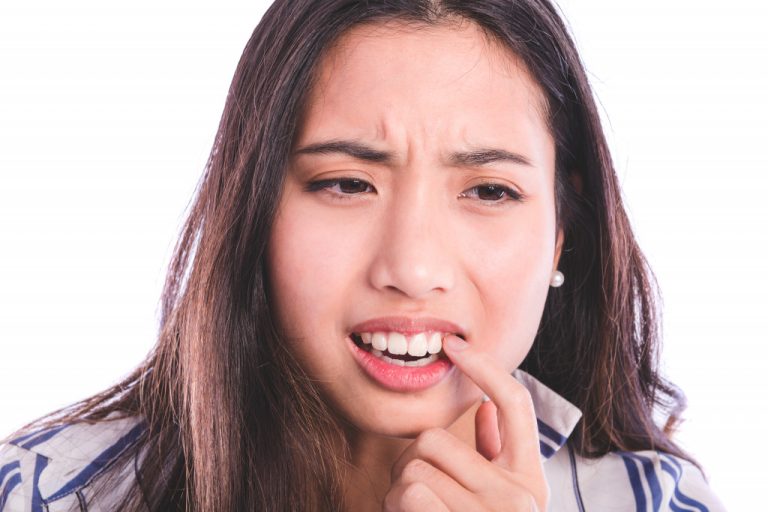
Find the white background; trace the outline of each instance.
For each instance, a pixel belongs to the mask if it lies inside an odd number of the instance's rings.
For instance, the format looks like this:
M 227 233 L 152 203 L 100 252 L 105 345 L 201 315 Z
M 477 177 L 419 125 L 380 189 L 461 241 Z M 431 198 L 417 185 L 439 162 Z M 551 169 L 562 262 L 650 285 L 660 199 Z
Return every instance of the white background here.
M 162 279 L 176 234 L 210 149 L 231 76 L 243 47 L 265 7 L 264 2 L 155 2 L 37 1 L 0 3 L 0 437 L 31 419 L 109 386 L 140 362 L 153 344 Z M 758 492 L 768 480 L 764 428 L 768 423 L 768 401 L 765 384 L 768 301 L 765 252 L 768 247 L 768 167 L 766 123 L 768 117 L 765 25 L 768 17 L 761 2 L 567 0 L 562 3 L 601 105 L 628 207 L 638 236 L 659 279 L 665 302 L 665 370 L 688 394 L 690 407 L 679 439 L 706 466 L 713 486 L 731 510 L 746 510 L 763 501 Z

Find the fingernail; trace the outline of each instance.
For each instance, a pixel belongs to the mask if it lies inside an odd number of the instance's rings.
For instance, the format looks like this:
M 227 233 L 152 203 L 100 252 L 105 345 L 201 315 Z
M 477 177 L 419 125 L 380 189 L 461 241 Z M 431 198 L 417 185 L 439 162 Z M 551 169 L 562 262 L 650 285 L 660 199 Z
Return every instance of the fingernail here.
M 488 402 L 490 401 L 490 397 L 486 394 L 484 394 L 482 398 L 482 401 L 483 403 Z
M 444 339 L 444 344 L 446 344 L 450 350 L 456 351 L 460 351 L 465 349 L 468 347 L 468 343 L 457 336 L 451 335 Z

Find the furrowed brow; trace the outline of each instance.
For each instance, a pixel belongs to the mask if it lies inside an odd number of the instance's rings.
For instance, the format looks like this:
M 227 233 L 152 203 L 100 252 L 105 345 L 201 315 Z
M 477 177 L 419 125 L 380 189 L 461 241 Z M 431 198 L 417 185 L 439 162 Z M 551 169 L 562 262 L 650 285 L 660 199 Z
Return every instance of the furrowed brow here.
M 360 142 L 348 140 L 331 140 L 311 144 L 301 147 L 294 151 L 294 155 L 305 154 L 331 154 L 338 153 L 347 155 L 357 159 L 374 163 L 380 163 L 391 164 L 393 161 L 393 154 L 389 152 L 377 150 Z
M 360 160 L 375 163 L 394 164 L 394 153 L 378 150 L 358 141 L 334 139 L 310 144 L 294 150 L 294 155 L 307 154 L 344 154 Z M 500 162 L 507 162 L 527 166 L 532 166 L 531 162 L 524 156 L 510 151 L 494 148 L 481 148 L 470 151 L 452 153 L 449 159 L 451 165 L 459 167 L 475 167 Z
M 505 150 L 492 148 L 484 148 L 466 152 L 456 152 L 451 155 L 450 162 L 453 166 L 468 167 L 480 166 L 498 162 L 509 162 L 530 167 L 532 164 L 527 158 L 522 155 Z

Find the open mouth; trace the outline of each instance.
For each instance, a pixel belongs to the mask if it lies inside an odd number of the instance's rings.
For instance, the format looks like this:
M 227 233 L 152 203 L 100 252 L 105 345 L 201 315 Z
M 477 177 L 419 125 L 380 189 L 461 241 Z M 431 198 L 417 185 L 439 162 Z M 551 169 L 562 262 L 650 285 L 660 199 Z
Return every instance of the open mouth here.
M 354 358 L 364 372 L 378 385 L 395 392 L 416 392 L 425 390 L 436 385 L 454 373 L 455 366 L 442 349 L 442 339 L 454 331 L 422 331 L 406 330 L 407 334 L 395 331 L 375 330 L 380 328 L 375 326 L 368 332 L 352 332 L 347 336 L 350 349 Z
M 353 333 L 349 335 L 354 344 L 361 349 L 390 364 L 401 366 L 416 367 L 422 367 L 430 364 L 440 359 L 448 359 L 442 350 L 442 338 L 445 334 L 436 332 L 430 333 L 419 333 L 409 336 L 394 332 L 389 333 L 377 332 L 375 333 Z

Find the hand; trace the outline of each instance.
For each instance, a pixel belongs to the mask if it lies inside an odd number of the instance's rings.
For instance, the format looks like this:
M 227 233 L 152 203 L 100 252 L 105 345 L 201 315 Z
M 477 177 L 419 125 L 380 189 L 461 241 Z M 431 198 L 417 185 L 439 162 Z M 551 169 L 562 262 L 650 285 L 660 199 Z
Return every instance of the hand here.
M 444 339 L 444 350 L 453 363 L 490 397 L 491 401 L 482 404 L 475 415 L 477 452 L 444 429 L 436 428 L 424 431 L 403 453 L 392 468 L 392 484 L 384 500 L 384 512 L 431 511 L 541 511 L 547 511 L 549 492 L 539 453 L 538 430 L 531 397 L 526 388 L 486 354 L 479 352 L 458 337 L 451 336 Z

